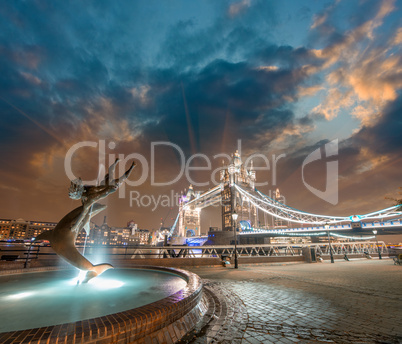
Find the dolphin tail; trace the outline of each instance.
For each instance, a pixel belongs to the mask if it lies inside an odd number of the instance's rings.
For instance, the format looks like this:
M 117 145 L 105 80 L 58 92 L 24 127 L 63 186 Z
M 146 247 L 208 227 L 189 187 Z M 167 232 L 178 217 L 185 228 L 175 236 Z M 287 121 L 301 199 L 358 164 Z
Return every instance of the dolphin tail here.
M 105 271 L 109 269 L 113 269 L 114 267 L 110 264 L 105 263 L 103 264 L 94 265 L 94 269 L 92 271 L 96 272 L 96 275 L 100 275 L 101 274 Z
M 105 263 L 106 264 L 102 264 L 94 265 L 92 269 L 88 271 L 87 272 L 83 281 L 82 282 L 82 283 L 86 283 L 91 279 L 101 274 L 105 271 L 109 269 L 113 269 L 114 268 L 112 265 Z

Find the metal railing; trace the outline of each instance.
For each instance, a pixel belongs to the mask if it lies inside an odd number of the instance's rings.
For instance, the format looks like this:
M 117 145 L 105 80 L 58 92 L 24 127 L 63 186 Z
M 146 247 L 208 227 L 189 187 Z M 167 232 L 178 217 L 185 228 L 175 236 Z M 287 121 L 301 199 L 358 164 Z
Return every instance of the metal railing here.
M 362 254 L 366 253 L 373 254 L 377 254 L 380 250 L 381 254 L 388 253 L 388 249 L 383 241 L 378 241 L 378 247 L 376 242 L 369 241 L 367 242 L 351 242 L 345 243 L 335 242 L 331 242 L 331 246 L 328 243 L 324 244 L 313 244 L 307 245 L 315 248 L 316 253 L 323 255 L 330 255 L 330 246 L 332 249 L 333 254 Z
M 276 244 L 259 244 L 237 245 L 237 255 L 240 257 L 287 257 L 302 256 L 304 247 L 314 248 L 316 254 L 323 256 L 330 255 L 330 246 L 333 254 L 377 254 L 379 250 L 383 254 L 389 253 L 385 243 L 380 241 L 377 246 L 376 242 L 368 241 L 366 242 L 331 242 L 331 246 L 327 243 L 293 244 L 282 243 Z M 163 247 L 147 246 L 113 246 L 87 247 L 85 256 L 92 256 L 100 254 L 115 259 L 174 258 L 219 258 L 223 255 L 230 256 L 234 255 L 234 245 L 217 245 L 213 246 L 167 246 Z M 0 260 L 17 261 L 25 261 L 25 267 L 30 260 L 51 258 L 55 259 L 58 256 L 48 247 L 36 246 L 34 245 L 30 247 L 20 248 L 0 248 Z
M 229 246 L 223 245 L 224 246 L 216 245 L 214 246 L 195 246 L 191 247 L 185 246 L 172 246 L 156 248 L 151 250 L 148 248 L 136 248 L 131 258 L 146 258 L 151 255 L 155 258 L 206 258 L 219 257 L 223 255 L 234 255 L 234 245 Z M 241 257 L 265 257 L 269 256 L 273 257 L 282 256 L 302 256 L 303 248 L 307 247 L 314 248 L 316 253 L 323 255 L 330 255 L 329 243 L 318 243 L 316 244 L 307 244 L 303 245 L 291 244 L 283 244 L 237 245 L 237 254 Z M 343 243 L 331 242 L 332 254 L 362 254 L 366 253 L 373 254 L 377 254 L 379 249 L 381 253 L 387 253 L 387 248 L 384 242 L 378 242 L 378 247 L 375 242 L 351 242 Z

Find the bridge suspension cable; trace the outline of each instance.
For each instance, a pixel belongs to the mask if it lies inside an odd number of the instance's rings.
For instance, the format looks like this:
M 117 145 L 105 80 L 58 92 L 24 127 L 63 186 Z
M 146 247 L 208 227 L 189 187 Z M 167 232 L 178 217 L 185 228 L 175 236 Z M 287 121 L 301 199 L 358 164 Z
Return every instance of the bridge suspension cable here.
M 169 235 L 170 236 L 172 236 L 176 227 L 178 220 L 179 220 L 180 212 L 179 212 L 176 218 L 174 223 L 171 228 Z
M 250 192 L 245 190 L 235 183 L 236 190 L 240 193 L 242 197 L 250 201 L 255 206 L 262 211 L 275 217 L 284 220 L 297 223 L 312 224 L 331 224 L 345 222 L 350 222 L 351 220 L 350 216 L 345 217 L 313 214 L 301 211 L 283 204 L 265 195 L 256 189 Z M 358 216 L 359 220 L 372 220 L 401 216 L 402 212 L 397 210 L 400 206 L 393 206 L 388 208 L 374 212 Z
M 186 206 L 194 205 L 198 208 L 201 209 L 210 206 L 215 205 L 215 204 L 220 202 L 221 198 L 221 187 L 222 186 L 218 185 L 213 188 L 205 192 L 198 196 L 194 199 L 186 203 Z

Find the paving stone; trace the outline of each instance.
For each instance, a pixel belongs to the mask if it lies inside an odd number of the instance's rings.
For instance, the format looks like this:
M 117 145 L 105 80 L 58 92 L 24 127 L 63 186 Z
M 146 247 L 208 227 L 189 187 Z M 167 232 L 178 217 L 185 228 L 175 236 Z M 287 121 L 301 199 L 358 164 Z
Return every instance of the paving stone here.
M 190 269 L 202 278 L 206 288 L 213 294 L 217 302 L 214 319 L 209 323 L 203 336 L 195 339 L 197 343 L 203 343 L 202 338 L 208 343 L 236 342 L 242 340 L 242 343 L 354 343 L 387 343 L 391 344 L 402 343 L 402 325 L 401 298 L 402 273 L 399 266 L 394 266 L 389 258 L 381 260 L 355 260 L 351 262 L 343 262 L 315 264 L 293 264 L 277 266 L 259 264 L 255 265 L 240 266 L 238 270 L 231 268 L 211 268 L 195 267 Z

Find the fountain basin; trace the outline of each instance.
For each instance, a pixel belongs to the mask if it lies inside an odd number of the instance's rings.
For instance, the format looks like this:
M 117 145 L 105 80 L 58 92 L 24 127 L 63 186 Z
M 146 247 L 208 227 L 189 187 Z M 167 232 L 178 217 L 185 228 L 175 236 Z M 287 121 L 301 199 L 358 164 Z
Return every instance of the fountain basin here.
M 2 288 L 0 295 L 2 311 L 0 317 L 0 342 L 20 343 L 134 343 L 146 337 L 157 342 L 176 342 L 194 327 L 207 309 L 207 301 L 202 298 L 202 285 L 199 277 L 187 271 L 178 269 L 155 267 L 135 267 L 135 269 L 122 269 L 110 270 L 86 284 L 77 285 L 75 280 L 76 270 L 68 271 L 39 272 L 1 276 L 0 281 Z

